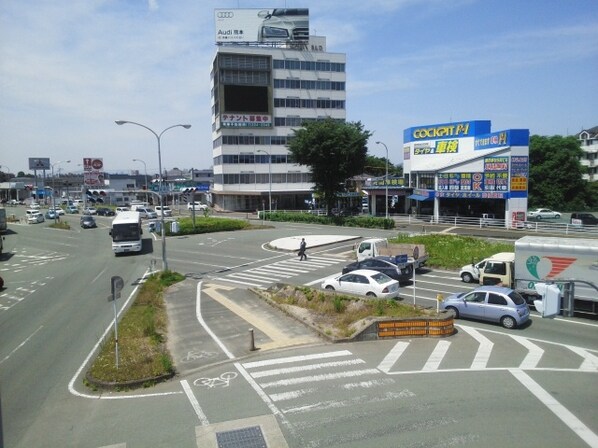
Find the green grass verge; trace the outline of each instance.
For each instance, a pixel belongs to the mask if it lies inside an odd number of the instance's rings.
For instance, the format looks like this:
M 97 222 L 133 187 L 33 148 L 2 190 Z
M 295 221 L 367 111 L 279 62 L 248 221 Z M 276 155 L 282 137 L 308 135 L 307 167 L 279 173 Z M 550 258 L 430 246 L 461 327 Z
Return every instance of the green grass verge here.
M 178 219 L 179 225 L 179 232 L 175 235 L 182 235 L 208 233 L 227 231 L 234 231 L 248 229 L 254 227 L 248 221 L 237 219 L 222 218 L 202 216 L 200 215 L 195 217 L 195 226 L 192 218 L 188 217 Z M 175 236 L 169 231 L 171 230 L 170 225 L 166 225 L 166 234 L 170 236 Z
M 476 262 L 500 252 L 514 252 L 514 244 L 506 242 L 493 242 L 479 238 L 456 235 L 443 235 L 439 234 L 411 236 L 399 234 L 396 238 L 388 240 L 391 242 L 400 243 L 424 244 L 429 255 L 427 266 L 448 269 L 458 269 L 467 264 L 472 263 L 472 260 Z
M 174 372 L 173 362 L 165 344 L 167 332 L 167 316 L 163 296 L 164 289 L 173 284 L 183 280 L 184 276 L 170 271 L 166 271 L 151 276 L 143 283 L 134 302 L 118 323 L 118 333 L 119 369 L 116 368 L 116 346 L 113 334 L 102 346 L 100 352 L 88 371 L 88 375 L 99 381 L 109 383 L 134 381 L 157 377 L 170 374 Z
M 334 216 L 319 216 L 315 214 L 291 212 L 265 212 L 265 216 L 267 221 L 290 222 L 313 223 L 319 224 L 340 226 L 349 227 L 377 228 L 384 229 L 391 229 L 395 227 L 395 223 L 393 219 L 389 219 L 371 216 L 350 216 L 346 217 Z

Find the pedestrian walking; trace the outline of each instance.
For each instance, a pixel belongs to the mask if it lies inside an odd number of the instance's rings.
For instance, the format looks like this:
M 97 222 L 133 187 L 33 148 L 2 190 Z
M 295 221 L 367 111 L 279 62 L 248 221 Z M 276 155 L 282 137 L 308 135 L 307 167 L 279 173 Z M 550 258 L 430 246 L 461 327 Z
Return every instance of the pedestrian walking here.
M 298 254 L 300 257 L 300 261 L 305 260 L 303 259 L 307 260 L 306 249 L 306 243 L 304 238 L 302 238 Z

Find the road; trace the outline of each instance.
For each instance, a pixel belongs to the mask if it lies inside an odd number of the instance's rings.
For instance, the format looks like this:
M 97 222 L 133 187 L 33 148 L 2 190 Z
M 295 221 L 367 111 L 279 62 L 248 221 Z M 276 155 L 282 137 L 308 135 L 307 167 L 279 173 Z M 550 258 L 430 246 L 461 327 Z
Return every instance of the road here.
M 393 340 L 350 344 L 313 343 L 296 347 L 249 352 L 246 342 L 248 324 L 207 293 L 210 289 L 225 292 L 241 307 L 260 306 L 248 299 L 247 287 L 266 287 L 276 281 L 307 284 L 340 271 L 352 246 L 351 242 L 309 251 L 309 261 L 299 263 L 295 255 L 272 251 L 263 245 L 274 239 L 294 235 L 312 235 L 336 232 L 364 237 L 394 234 L 375 230 L 281 224 L 272 229 L 175 238 L 168 239 L 169 267 L 186 275 L 192 291 L 200 280 L 204 290 L 201 316 L 206 326 L 193 329 L 201 343 L 195 355 L 209 358 L 203 368 L 189 369 L 172 381 L 148 390 L 100 395 L 84 387 L 79 374 L 86 359 L 112 322 L 112 307 L 107 301 L 111 275 L 123 276 L 126 285 L 118 305 L 122 308 L 153 261 L 159 263 L 159 245 L 146 238 L 146 253 L 139 256 L 113 257 L 107 232 L 108 219 L 99 218 L 100 229 L 64 232 L 37 225 L 14 226 L 5 241 L 8 254 L 0 266 L 8 287 L 0 295 L 0 379 L 4 444 L 8 447 L 54 446 L 106 447 L 215 446 L 216 434 L 222 439 L 267 437 L 271 446 L 313 447 L 476 446 L 598 446 L 598 413 L 596 409 L 598 376 L 598 328 L 593 322 L 573 319 L 544 320 L 536 316 L 529 327 L 511 332 L 489 324 L 458 320 L 458 334 L 446 339 Z M 454 272 L 430 270 L 417 276 L 415 285 L 404 287 L 403 302 L 435 306 L 436 295 L 467 289 Z M 194 319 L 197 307 L 195 294 L 185 294 L 177 304 L 188 306 Z M 275 336 L 256 327 L 259 346 Z M 291 327 L 285 316 L 273 315 L 268 320 L 283 327 Z

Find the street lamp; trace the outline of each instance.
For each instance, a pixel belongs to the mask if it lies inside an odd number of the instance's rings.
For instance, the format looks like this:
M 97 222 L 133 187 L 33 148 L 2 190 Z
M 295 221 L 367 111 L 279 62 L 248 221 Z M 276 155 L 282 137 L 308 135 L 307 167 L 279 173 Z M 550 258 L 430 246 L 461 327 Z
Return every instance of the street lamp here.
M 161 165 L 161 136 L 168 130 L 177 127 L 182 127 L 186 129 L 192 128 L 190 124 L 178 124 L 170 126 L 165 129 L 159 134 L 150 128 L 142 124 L 130 121 L 119 120 L 114 122 L 118 125 L 129 124 L 137 125 L 144 128 L 151 132 L 157 139 L 158 149 L 159 171 L 160 175 L 159 192 L 160 204 L 162 208 L 164 206 L 163 195 L 163 181 Z M 162 251 L 162 265 L 163 271 L 167 271 L 168 269 L 166 253 L 165 225 L 164 220 L 164 210 L 161 210 L 161 229 Z
M 132 159 L 132 161 L 140 162 L 143 163 L 144 167 L 145 175 L 145 183 L 146 197 L 146 201 L 149 205 L 149 199 L 148 184 L 148 180 L 147 169 L 145 161 L 144 161 L 140 159 Z
M 268 155 L 268 159 L 269 161 L 268 165 L 269 171 L 269 213 L 271 216 L 272 210 L 272 188 L 271 167 L 271 155 L 268 151 L 260 149 L 259 149 L 255 152 L 262 152 Z
M 58 217 L 58 215 L 56 211 L 55 200 L 55 185 L 54 170 L 54 166 L 59 164 L 62 163 L 69 163 L 72 161 L 68 160 L 66 161 L 59 161 L 52 164 L 51 163 L 52 184 L 52 206 L 54 213 L 54 220 L 55 224 L 56 224 Z
M 386 166 L 385 187 L 385 211 L 386 219 L 390 218 L 389 217 L 388 212 L 388 149 L 385 143 L 381 142 L 382 141 L 377 141 L 376 144 L 380 144 L 384 146 L 386 150 Z

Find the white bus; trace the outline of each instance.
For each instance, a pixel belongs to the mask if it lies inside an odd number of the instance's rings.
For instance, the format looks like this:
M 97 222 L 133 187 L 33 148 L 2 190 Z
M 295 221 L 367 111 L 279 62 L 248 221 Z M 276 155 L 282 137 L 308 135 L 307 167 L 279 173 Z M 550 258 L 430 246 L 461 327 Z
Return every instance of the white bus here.
M 109 234 L 112 236 L 112 249 L 115 254 L 131 252 L 140 252 L 142 249 L 142 226 L 140 213 L 133 211 L 125 211 L 117 214 L 113 221 Z

